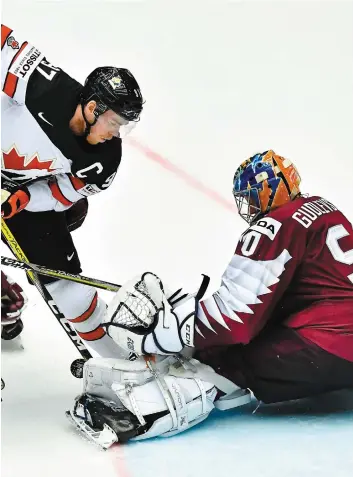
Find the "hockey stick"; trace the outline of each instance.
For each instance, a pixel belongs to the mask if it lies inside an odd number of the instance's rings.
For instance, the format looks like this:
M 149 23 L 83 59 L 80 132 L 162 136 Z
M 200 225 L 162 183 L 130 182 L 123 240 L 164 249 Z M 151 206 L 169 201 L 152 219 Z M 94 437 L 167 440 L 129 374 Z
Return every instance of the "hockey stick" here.
M 38 274 L 54 277 L 54 278 L 67 280 L 72 281 L 91 286 L 109 291 L 116 292 L 121 288 L 120 285 L 85 276 L 68 273 L 68 272 L 50 269 L 44 266 L 22 261 L 17 260 L 7 257 L 1 257 L 1 264 L 7 266 L 25 270 L 30 270 Z
M 68 321 L 58 308 L 46 287 L 41 284 L 36 273 L 31 270 L 27 270 L 26 273 L 32 281 L 48 306 L 65 332 L 81 355 L 85 361 L 92 357 L 90 353 L 84 344 L 81 339 L 71 327 Z M 1 220 L 1 231 L 6 241 L 14 255 L 19 259 L 28 264 L 28 259 L 3 218 Z M 82 377 L 82 359 L 73 361 L 71 365 L 71 373 L 76 377 Z

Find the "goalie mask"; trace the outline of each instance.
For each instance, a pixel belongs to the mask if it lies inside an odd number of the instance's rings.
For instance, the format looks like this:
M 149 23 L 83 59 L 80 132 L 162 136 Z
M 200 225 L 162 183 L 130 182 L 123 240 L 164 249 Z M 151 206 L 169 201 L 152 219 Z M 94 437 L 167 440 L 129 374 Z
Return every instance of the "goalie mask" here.
M 298 171 L 291 161 L 276 154 L 272 149 L 255 155 L 243 162 L 239 167 L 235 173 L 233 183 L 233 193 L 240 216 L 247 222 L 251 224 L 260 217 L 277 208 L 291 201 L 300 194 L 299 184 L 301 180 Z

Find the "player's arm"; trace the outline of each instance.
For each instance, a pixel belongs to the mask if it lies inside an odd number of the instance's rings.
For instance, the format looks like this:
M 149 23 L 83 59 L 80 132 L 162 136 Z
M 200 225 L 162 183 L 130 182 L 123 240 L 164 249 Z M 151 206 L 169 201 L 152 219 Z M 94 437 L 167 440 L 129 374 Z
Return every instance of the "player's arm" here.
M 123 348 L 139 354 L 167 354 L 180 353 L 186 346 L 198 348 L 247 343 L 255 337 L 272 317 L 273 312 L 282 299 L 304 255 L 306 242 L 306 233 L 297 229 L 297 223 L 289 217 L 281 223 L 273 218 L 268 217 L 258 221 L 241 237 L 234 255 L 223 276 L 220 289 L 207 299 L 202 300 L 207 280 L 202 283 L 198 292 L 191 295 L 180 290 L 173 294 L 169 293 L 160 279 L 148 272 L 131 280 L 120 289 L 109 305 L 105 319 L 108 334 Z
M 86 192 L 86 184 L 80 179 L 70 174 L 61 174 L 37 180 L 31 184 L 26 186 L 17 186 L 7 181 L 3 181 L 2 188 L 2 217 L 6 219 L 12 217 L 23 209 L 32 212 L 37 212 L 53 210 L 57 212 L 62 212 L 69 208 L 75 203 L 90 194 Z
M 41 180 L 36 182 L 28 187 L 30 195 L 30 200 L 25 209 L 31 212 L 37 212 L 47 210 L 52 210 L 59 212 L 66 210 L 79 200 L 87 196 L 79 192 L 85 187 L 85 183 L 80 179 L 70 174 L 59 174 L 51 177 L 47 180 Z
M 294 221 L 290 218 L 281 223 L 273 218 L 268 217 L 260 220 L 246 231 L 239 241 L 236 252 L 222 277 L 221 287 L 211 297 L 199 302 L 195 330 L 195 345 L 200 348 L 241 343 L 246 344 L 255 337 L 272 317 L 273 312 L 286 291 L 300 262 L 305 250 L 306 233 L 296 234 Z
M 37 212 L 53 210 L 57 212 L 61 212 L 66 210 L 79 200 L 103 191 L 110 186 L 116 174 L 116 170 L 108 178 L 102 174 L 103 177 L 98 186 L 96 178 L 88 173 L 92 171 L 91 166 L 73 173 L 59 174 L 38 179 L 29 185 L 23 186 L 18 185 L 6 180 L 2 184 L 2 217 L 6 219 L 12 217 L 24 209 L 31 212 Z M 97 169 L 98 173 L 102 172 L 103 167 Z M 96 170 L 96 164 L 93 164 L 93 170 Z
M 1 24 L 1 81 L 2 91 L 8 96 L 14 100 L 19 104 L 24 104 L 25 100 L 26 90 L 29 79 L 40 63 L 43 60 L 44 56 L 36 47 L 32 45 L 20 35 L 7 26 Z

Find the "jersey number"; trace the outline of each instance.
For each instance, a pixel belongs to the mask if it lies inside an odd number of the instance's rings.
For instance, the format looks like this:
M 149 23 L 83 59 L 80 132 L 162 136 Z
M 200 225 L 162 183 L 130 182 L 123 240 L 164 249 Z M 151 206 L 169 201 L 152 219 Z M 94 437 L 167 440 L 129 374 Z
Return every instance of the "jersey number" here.
M 339 262 L 344 264 L 351 265 L 353 264 L 353 249 L 344 252 L 341 248 L 339 244 L 340 239 L 349 235 L 349 233 L 342 224 L 333 226 L 328 229 L 326 240 L 326 244 L 328 247 L 334 259 Z M 251 231 L 250 233 L 246 234 L 241 250 L 242 254 L 245 256 L 251 256 L 256 249 L 261 237 L 261 234 L 255 231 Z M 353 273 L 347 277 L 353 284 Z
M 256 231 L 249 231 L 251 232 L 247 233 L 243 240 L 243 244 L 241 250 L 242 254 L 247 257 L 253 254 L 255 251 L 262 235 L 258 232 Z
M 40 65 L 44 66 L 46 68 L 44 69 L 40 66 L 37 67 L 37 71 L 41 73 L 47 80 L 51 81 L 54 77 L 59 70 L 60 72 L 60 68 L 54 66 L 46 60 L 44 58 L 40 63 Z M 48 71 L 45 70 L 47 69 Z
M 334 259 L 339 262 L 344 264 L 351 265 L 353 264 L 353 249 L 344 252 L 341 248 L 338 242 L 340 239 L 349 235 L 349 233 L 342 224 L 333 226 L 328 229 L 326 240 L 326 244 L 328 247 Z M 348 275 L 348 279 L 353 283 L 353 273 Z

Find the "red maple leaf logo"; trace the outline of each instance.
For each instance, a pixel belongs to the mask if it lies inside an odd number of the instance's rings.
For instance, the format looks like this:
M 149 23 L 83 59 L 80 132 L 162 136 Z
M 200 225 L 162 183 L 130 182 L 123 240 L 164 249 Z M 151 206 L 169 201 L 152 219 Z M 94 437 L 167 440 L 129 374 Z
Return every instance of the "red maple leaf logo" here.
M 3 166 L 5 169 L 20 170 L 30 170 L 37 169 L 50 171 L 53 170 L 53 164 L 54 160 L 45 161 L 41 161 L 37 153 L 33 155 L 30 159 L 27 159 L 27 155 L 21 155 L 17 150 L 14 145 L 8 152 L 2 152 L 3 158 Z
M 17 42 L 13 36 L 10 36 L 7 40 L 7 45 L 8 45 L 14 49 L 19 49 L 19 45 L 18 40 Z

